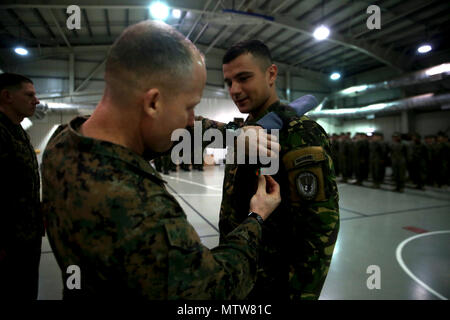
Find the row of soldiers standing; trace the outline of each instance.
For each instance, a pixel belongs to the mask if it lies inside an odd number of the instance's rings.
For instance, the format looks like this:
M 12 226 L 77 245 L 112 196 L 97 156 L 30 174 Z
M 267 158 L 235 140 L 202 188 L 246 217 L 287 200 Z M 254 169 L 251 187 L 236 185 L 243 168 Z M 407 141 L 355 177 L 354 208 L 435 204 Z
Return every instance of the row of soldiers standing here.
M 373 188 L 379 188 L 381 183 L 384 183 L 387 166 L 392 168 L 392 179 L 395 184 L 395 191 L 402 192 L 408 177 L 417 189 L 423 189 L 425 185 L 441 187 L 445 185 L 450 185 L 450 144 L 445 133 L 440 132 L 436 135 L 427 135 L 423 143 L 419 134 L 403 135 L 397 132 L 393 134 L 391 143 L 384 141 L 384 135 L 380 132 L 374 132 L 370 137 L 364 133 L 356 133 L 352 140 L 349 133 L 334 134 L 330 137 L 333 151 L 333 160 L 337 177 L 342 176 L 342 183 L 354 177 L 357 185 L 361 185 L 371 176 Z

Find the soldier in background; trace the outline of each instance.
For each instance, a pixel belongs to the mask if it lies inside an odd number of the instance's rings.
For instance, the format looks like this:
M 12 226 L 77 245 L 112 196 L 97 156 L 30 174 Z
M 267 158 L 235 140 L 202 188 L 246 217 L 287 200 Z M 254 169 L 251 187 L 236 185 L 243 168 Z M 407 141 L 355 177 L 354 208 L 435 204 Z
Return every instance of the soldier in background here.
M 336 177 L 338 177 L 340 175 L 339 156 L 339 139 L 340 139 L 339 135 L 338 135 L 334 133 L 331 137 L 331 156 L 333 161 L 335 172 Z
M 439 187 L 446 185 L 450 185 L 450 145 L 448 140 L 448 136 L 443 132 L 439 132 L 437 136 L 437 154 L 439 166 L 438 172 L 439 172 L 438 178 L 436 182 Z
M 32 81 L 21 75 L 3 72 L 0 77 L 0 202 L 2 206 L 0 228 L 0 301 L 12 299 L 17 300 L 36 300 L 38 295 L 39 265 L 41 253 L 41 244 L 44 233 L 44 227 L 40 205 L 40 182 L 38 165 L 35 152 L 30 142 L 30 138 L 20 124 L 25 117 L 32 117 L 39 101 L 36 97 L 36 92 Z
M 379 132 L 374 132 L 372 136 L 372 140 L 370 143 L 370 169 L 372 177 L 373 183 L 373 188 L 380 188 L 380 185 L 383 181 L 384 177 L 385 165 L 385 154 L 386 152 L 384 144 L 382 140 L 383 138 L 383 133 Z
M 412 181 L 415 185 L 416 188 L 422 190 L 424 186 L 427 173 L 427 165 L 426 161 L 428 156 L 426 147 L 421 141 L 421 137 L 418 133 L 414 133 L 411 135 L 412 141 L 411 147 L 410 162 L 410 176 Z
M 352 143 L 350 139 L 350 133 L 341 133 L 341 138 L 339 146 L 339 163 L 340 169 L 342 173 L 342 182 L 346 183 L 352 176 L 352 166 L 353 168 L 352 159 Z
M 200 101 L 206 81 L 206 69 L 203 57 L 196 47 L 180 33 L 166 24 L 147 20 L 127 28 L 114 43 L 108 54 L 105 69 L 105 92 L 91 117 L 78 117 L 57 129 L 47 145 L 43 159 L 43 199 L 50 243 L 66 283 L 68 266 L 75 265 L 81 269 L 81 290 L 70 290 L 64 286 L 64 298 L 124 299 L 244 299 L 254 285 L 262 233 L 261 221 L 266 219 L 281 201 L 279 186 L 270 176 L 258 177 L 258 189 L 248 204 L 253 212 L 223 239 L 223 245 L 210 250 L 203 245 L 179 204 L 168 192 L 162 179 L 149 163 L 146 155 L 165 152 L 172 146 L 171 135 L 174 130 L 193 124 L 194 108 Z
M 363 181 L 368 178 L 369 164 L 369 151 L 370 153 L 369 143 L 367 139 L 367 135 L 364 133 L 357 133 L 355 136 L 355 141 L 353 144 L 353 161 L 356 181 L 355 185 L 362 185 Z
M 407 147 L 402 141 L 401 134 L 397 132 L 392 135 L 392 142 L 390 145 L 390 154 L 392 169 L 392 175 L 395 185 L 395 191 L 399 192 L 403 192 L 406 178 L 406 171 L 407 151 Z
M 426 184 L 431 186 L 435 185 L 438 178 L 439 173 L 438 168 L 439 170 L 439 165 L 438 161 L 439 161 L 437 154 L 436 135 L 426 135 L 424 138 L 424 144 L 427 150 L 426 163 L 427 169 Z

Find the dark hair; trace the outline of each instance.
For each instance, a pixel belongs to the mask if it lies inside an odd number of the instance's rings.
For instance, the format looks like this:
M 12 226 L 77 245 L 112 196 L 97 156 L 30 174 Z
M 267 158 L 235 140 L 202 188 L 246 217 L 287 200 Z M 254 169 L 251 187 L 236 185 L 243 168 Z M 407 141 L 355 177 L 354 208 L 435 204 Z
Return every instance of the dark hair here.
M 268 47 L 262 42 L 258 40 L 248 40 L 246 41 L 238 42 L 228 49 L 223 58 L 222 63 L 226 64 L 237 58 L 239 56 L 243 54 L 251 53 L 254 57 L 260 59 L 263 63 L 263 68 L 269 67 L 273 63 L 270 51 Z
M 33 82 L 28 78 L 24 76 L 18 74 L 10 73 L 4 73 L 0 74 L 0 91 L 4 89 L 9 88 L 20 89 L 22 83 L 29 83 L 33 84 Z

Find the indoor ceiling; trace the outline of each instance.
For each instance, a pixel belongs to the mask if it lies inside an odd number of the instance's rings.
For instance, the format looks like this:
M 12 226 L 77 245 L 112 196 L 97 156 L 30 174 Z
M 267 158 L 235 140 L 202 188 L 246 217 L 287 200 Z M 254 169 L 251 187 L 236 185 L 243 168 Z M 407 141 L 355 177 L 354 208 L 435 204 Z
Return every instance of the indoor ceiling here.
M 346 76 L 352 75 L 383 66 L 388 66 L 400 71 L 416 70 L 430 65 L 427 61 L 434 57 L 442 63 L 449 54 L 450 43 L 449 38 L 450 2 L 438 0 L 387 0 L 379 1 L 351 0 L 221 0 L 165 1 L 172 10 L 166 22 L 174 26 L 196 43 L 206 55 L 213 49 L 225 49 L 240 40 L 251 38 L 261 39 L 271 48 L 274 60 L 289 67 L 297 67 L 327 74 L 338 69 Z M 40 49 L 85 46 L 111 45 L 116 37 L 129 25 L 151 18 L 148 8 L 150 1 L 26 1 L 4 1 L 0 8 L 0 41 L 2 49 L 8 49 L 20 44 L 27 47 Z M 65 9 L 74 3 L 81 8 L 81 22 L 83 26 L 80 30 L 68 30 L 65 23 L 69 15 Z M 366 23 L 370 15 L 366 11 L 369 5 L 377 5 L 381 10 L 381 30 L 368 30 Z M 314 28 L 323 23 L 332 31 L 328 39 L 319 42 L 312 35 Z M 426 59 L 419 59 L 416 49 L 423 42 L 432 43 L 433 50 Z M 7 63 L 14 63 L 15 55 L 9 51 L 2 50 L 0 57 L 1 68 L 8 69 Z M 230 15 L 222 10 L 231 10 L 265 16 L 251 16 L 239 14 Z M 173 15 L 173 8 L 178 10 Z

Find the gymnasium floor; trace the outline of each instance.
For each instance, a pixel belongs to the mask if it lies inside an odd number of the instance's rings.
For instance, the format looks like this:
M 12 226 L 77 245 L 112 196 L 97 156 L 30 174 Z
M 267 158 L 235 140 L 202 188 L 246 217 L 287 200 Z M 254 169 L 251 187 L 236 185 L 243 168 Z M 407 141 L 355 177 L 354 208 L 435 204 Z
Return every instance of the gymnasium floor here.
M 396 300 L 427 300 L 448 299 L 450 295 L 450 189 L 428 188 L 424 191 L 406 188 L 404 193 L 397 193 L 390 191 L 394 187 L 389 184 L 384 184 L 381 189 L 372 189 L 366 186 L 339 183 L 341 227 L 329 272 L 320 299 L 329 300 L 343 299 L 348 300 L 358 299 L 369 300 L 381 299 Z M 194 171 L 186 172 L 179 170 L 163 176 L 168 183 L 168 189 L 177 199 L 185 211 L 190 222 L 196 229 L 203 243 L 210 248 L 218 244 L 218 217 L 221 199 L 221 192 L 224 166 L 205 166 L 205 172 Z M 61 274 L 46 237 L 43 242 L 40 270 L 39 300 L 62 299 Z

